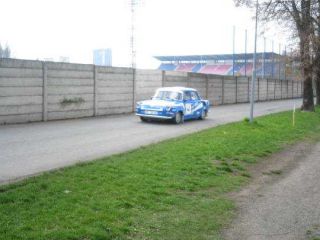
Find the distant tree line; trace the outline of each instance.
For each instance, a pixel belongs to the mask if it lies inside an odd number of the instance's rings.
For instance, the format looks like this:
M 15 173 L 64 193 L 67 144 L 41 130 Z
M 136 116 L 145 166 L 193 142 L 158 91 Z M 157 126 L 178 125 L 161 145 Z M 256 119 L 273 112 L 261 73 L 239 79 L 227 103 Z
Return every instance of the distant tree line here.
M 11 51 L 9 46 L 7 45 L 3 48 L 0 42 L 0 58 L 10 58 L 11 56 Z
M 254 8 L 258 5 L 258 16 L 260 24 L 265 24 L 268 22 L 276 22 L 291 30 L 293 37 L 298 40 L 299 55 L 301 64 L 301 74 L 303 78 L 303 99 L 302 110 L 309 111 L 314 111 L 314 98 L 313 79 L 315 83 L 316 104 L 320 106 L 320 0 L 234 0 L 237 6 L 246 6 L 250 8 Z

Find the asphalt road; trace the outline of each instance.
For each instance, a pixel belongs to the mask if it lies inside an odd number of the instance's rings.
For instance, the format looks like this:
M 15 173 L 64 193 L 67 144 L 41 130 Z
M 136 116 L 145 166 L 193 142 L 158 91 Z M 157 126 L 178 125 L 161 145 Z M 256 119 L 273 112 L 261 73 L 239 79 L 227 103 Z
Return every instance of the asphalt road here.
M 181 125 L 177 125 L 166 123 L 142 123 L 139 118 L 134 115 L 92 118 L 46 122 L 12 125 L 6 125 L 0 126 L 0 183 L 5 183 L 42 172 L 74 164 L 78 162 L 85 161 L 134 149 L 138 147 L 181 135 L 190 133 L 230 122 L 239 121 L 248 116 L 249 110 L 249 104 L 240 104 L 236 105 L 231 105 L 221 106 L 213 108 L 205 121 L 188 121 Z M 286 110 L 293 108 L 295 102 L 297 106 L 301 105 L 302 100 L 286 100 L 282 101 L 277 101 L 257 103 L 255 109 L 255 115 L 258 116 Z

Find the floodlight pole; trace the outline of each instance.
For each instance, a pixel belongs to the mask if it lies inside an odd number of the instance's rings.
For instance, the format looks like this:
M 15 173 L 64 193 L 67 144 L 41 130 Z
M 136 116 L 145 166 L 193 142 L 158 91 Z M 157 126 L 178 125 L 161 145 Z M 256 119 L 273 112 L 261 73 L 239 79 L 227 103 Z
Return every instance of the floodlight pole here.
M 245 31 L 245 77 L 247 77 L 247 28 Z
M 232 58 L 233 62 L 233 67 L 232 65 L 233 71 L 232 73 L 234 78 L 235 74 L 235 68 L 234 70 L 235 66 L 235 33 L 236 29 L 235 31 L 235 26 L 233 26 L 233 57 L 232 55 L 233 59 Z
M 258 21 L 258 0 L 256 0 L 256 10 L 255 29 L 255 35 L 254 48 L 253 67 L 253 71 L 251 85 L 251 89 L 250 108 L 250 123 L 253 123 L 254 113 L 253 114 L 254 110 L 255 93 L 255 89 L 256 73 L 256 64 L 257 46 L 257 39 Z

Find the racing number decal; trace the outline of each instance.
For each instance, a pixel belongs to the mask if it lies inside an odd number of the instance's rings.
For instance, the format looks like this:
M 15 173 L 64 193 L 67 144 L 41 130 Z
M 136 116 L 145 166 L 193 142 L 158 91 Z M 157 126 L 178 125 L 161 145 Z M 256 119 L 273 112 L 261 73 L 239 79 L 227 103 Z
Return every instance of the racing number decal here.
M 188 114 L 192 114 L 192 105 L 190 104 L 185 104 L 185 108 L 186 116 Z

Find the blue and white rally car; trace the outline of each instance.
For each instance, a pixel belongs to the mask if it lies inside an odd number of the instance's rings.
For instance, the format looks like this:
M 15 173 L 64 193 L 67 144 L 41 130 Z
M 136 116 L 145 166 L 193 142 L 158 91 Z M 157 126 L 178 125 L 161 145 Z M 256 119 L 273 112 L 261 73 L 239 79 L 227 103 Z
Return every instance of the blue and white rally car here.
M 137 102 L 136 109 L 136 115 L 140 117 L 142 121 L 157 119 L 162 119 L 173 120 L 177 124 L 183 123 L 184 120 L 195 119 L 204 119 L 207 115 L 209 108 L 209 101 L 201 99 L 196 89 L 181 87 L 165 87 L 157 89 L 155 94 L 151 100 L 147 100 L 139 102 Z

